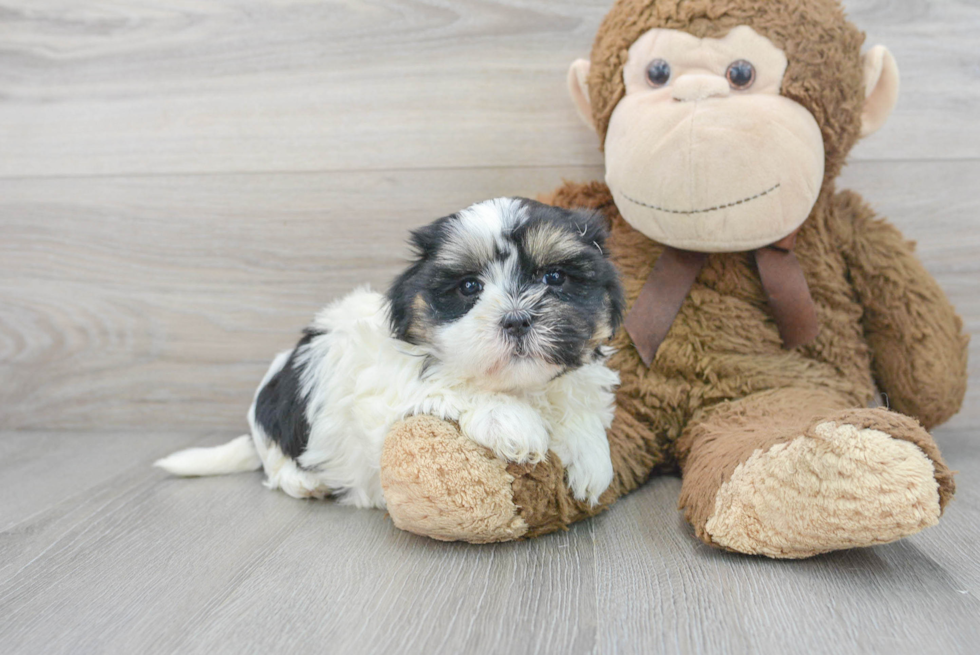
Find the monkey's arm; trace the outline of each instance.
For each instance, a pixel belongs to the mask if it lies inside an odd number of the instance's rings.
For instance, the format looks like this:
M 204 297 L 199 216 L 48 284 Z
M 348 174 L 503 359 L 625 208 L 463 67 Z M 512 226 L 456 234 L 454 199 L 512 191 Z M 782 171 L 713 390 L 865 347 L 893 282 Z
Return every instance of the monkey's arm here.
M 835 197 L 835 208 L 845 240 L 844 248 L 852 283 L 864 308 L 864 331 L 872 352 L 874 372 L 881 390 L 886 393 L 891 407 L 916 418 L 928 429 L 947 420 L 960 409 L 965 393 L 968 336 L 964 334 L 962 321 L 938 284 L 914 255 L 914 244 L 908 242 L 896 228 L 876 216 L 857 194 L 844 192 Z

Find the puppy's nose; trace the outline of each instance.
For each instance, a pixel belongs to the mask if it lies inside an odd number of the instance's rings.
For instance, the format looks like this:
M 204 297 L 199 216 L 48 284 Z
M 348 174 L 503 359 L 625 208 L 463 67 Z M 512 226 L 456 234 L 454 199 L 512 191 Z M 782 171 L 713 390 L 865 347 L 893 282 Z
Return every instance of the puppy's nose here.
M 508 313 L 504 318 L 501 325 L 504 330 L 509 336 L 518 337 L 525 335 L 530 330 L 531 324 L 530 318 L 527 314 L 521 313 Z

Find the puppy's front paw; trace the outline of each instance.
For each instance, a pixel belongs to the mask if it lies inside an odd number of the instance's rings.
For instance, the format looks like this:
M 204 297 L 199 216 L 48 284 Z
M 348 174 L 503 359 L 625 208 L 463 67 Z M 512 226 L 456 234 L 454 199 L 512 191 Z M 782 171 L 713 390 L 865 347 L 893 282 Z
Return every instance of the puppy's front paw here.
M 576 500 L 589 502 L 593 506 L 597 505 L 601 494 L 611 485 L 614 475 L 609 445 L 604 425 L 597 415 L 567 417 L 565 422 L 556 432 L 552 447 L 553 451 L 557 454 L 566 470 L 567 485 Z
M 503 401 L 486 403 L 460 417 L 460 426 L 463 433 L 477 443 L 488 448 L 502 459 L 518 463 L 530 463 L 535 464 L 543 460 L 547 454 L 549 439 L 548 431 L 539 415 L 529 407 L 520 403 Z
M 593 506 L 598 504 L 600 495 L 610 486 L 614 476 L 612 461 L 607 457 L 581 457 L 570 462 L 566 469 L 566 473 L 568 486 L 575 498 L 580 501 L 586 501 Z

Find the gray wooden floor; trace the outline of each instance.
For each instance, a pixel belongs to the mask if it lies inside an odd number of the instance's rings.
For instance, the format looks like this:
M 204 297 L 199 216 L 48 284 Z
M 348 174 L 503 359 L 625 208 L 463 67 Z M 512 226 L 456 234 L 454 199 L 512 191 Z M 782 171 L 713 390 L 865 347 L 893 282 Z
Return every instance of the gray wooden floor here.
M 304 652 L 977 653 L 980 647 L 980 338 L 972 344 L 971 387 L 963 413 L 936 432 L 960 488 L 939 526 L 896 544 L 791 563 L 740 557 L 701 547 L 675 510 L 679 480 L 657 478 L 597 519 L 531 542 L 480 547 L 438 543 L 397 531 L 381 512 L 352 510 L 324 502 L 300 502 L 262 488 L 258 474 L 188 481 L 168 478 L 149 466 L 155 458 L 189 444 L 216 444 L 244 430 L 243 414 L 265 365 L 323 303 L 364 282 L 382 287 L 401 264 L 405 230 L 474 201 L 498 195 L 535 195 L 565 180 L 602 177 L 595 138 L 580 125 L 564 92 L 564 72 L 571 59 L 585 55 L 609 0 L 263 0 L 0 0 L 0 653 Z M 960 309 L 971 331 L 980 332 L 980 6 L 973 0 L 850 0 L 849 13 L 874 42 L 889 45 L 903 71 L 903 96 L 890 123 L 856 150 L 843 179 L 918 242 L 920 255 Z

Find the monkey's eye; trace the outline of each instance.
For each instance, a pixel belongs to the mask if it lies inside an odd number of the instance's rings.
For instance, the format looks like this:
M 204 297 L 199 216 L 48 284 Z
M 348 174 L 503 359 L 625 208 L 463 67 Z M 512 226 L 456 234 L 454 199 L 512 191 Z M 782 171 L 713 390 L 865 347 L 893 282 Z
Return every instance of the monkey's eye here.
M 483 290 L 483 284 L 477 278 L 465 278 L 459 282 L 458 288 L 461 295 L 469 297 L 479 293 Z
M 732 63 L 728 68 L 726 72 L 726 77 L 733 89 L 742 90 L 749 88 L 754 83 L 756 75 L 754 66 L 749 62 L 745 60 L 739 60 Z
M 669 64 L 663 59 L 655 59 L 648 64 L 646 71 L 646 78 L 651 87 L 657 88 L 665 85 L 669 81 L 671 74 L 671 69 Z
M 551 286 L 561 286 L 566 280 L 566 274 L 562 271 L 557 269 L 546 271 L 541 281 L 546 285 Z

